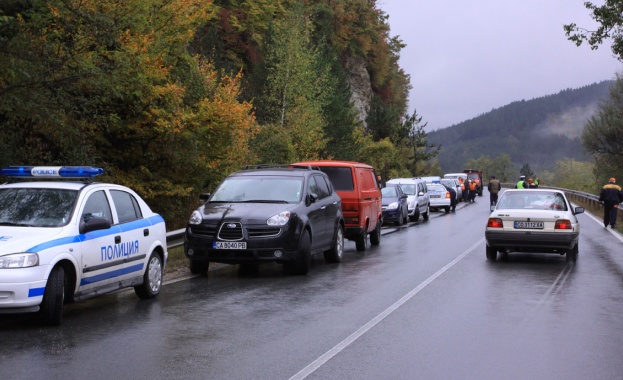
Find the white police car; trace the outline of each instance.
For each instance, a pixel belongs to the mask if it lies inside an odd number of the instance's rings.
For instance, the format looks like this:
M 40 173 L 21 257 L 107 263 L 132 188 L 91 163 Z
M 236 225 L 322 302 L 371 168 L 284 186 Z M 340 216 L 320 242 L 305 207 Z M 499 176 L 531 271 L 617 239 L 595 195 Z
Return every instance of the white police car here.
M 156 298 L 161 288 L 164 269 L 168 258 L 165 222 L 161 216 L 153 212 L 135 192 L 124 186 L 93 182 L 93 177 L 103 173 L 103 169 L 90 167 L 42 167 L 14 166 L 0 169 L 0 175 L 30 180 L 0 185 L 0 313 L 40 312 L 41 320 L 46 325 L 57 325 L 62 322 L 63 304 L 81 300 L 127 287 L 133 286 L 137 295 L 143 299 Z M 40 182 L 31 180 L 57 178 L 57 181 Z

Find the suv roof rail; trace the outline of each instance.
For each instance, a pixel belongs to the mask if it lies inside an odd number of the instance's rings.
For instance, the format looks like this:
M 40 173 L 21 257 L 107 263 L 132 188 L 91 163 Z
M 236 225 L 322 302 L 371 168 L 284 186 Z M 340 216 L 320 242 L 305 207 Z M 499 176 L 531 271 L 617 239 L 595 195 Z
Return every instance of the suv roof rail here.
M 243 170 L 259 169 L 274 168 L 296 169 L 315 170 L 320 170 L 319 166 L 305 165 L 282 164 L 252 164 L 244 166 Z

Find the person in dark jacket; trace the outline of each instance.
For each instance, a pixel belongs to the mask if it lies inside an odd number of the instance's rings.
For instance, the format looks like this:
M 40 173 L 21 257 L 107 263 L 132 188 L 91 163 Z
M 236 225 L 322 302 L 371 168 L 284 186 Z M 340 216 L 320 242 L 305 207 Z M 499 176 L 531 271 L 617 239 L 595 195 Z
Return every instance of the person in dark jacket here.
M 444 186 L 450 194 L 451 201 L 450 210 L 453 212 L 455 212 L 457 201 L 457 197 L 456 190 L 451 187 L 444 185 Z
M 603 220 L 605 229 L 610 224 L 611 228 L 615 228 L 619 203 L 623 202 L 623 193 L 620 186 L 616 185 L 616 178 L 610 178 L 609 183 L 604 186 L 600 192 L 599 201 L 603 202 L 604 206 L 604 216 Z
M 489 182 L 488 186 L 488 190 L 490 194 L 490 205 L 494 206 L 497 204 L 499 191 L 501 190 L 501 186 L 500 181 L 496 179 L 497 178 L 493 175 L 492 175 Z

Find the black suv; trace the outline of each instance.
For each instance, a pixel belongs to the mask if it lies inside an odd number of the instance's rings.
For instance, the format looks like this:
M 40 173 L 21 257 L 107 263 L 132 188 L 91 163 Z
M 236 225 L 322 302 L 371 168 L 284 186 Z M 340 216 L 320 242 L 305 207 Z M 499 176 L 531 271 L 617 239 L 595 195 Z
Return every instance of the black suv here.
M 257 265 L 264 262 L 278 262 L 283 264 L 284 274 L 305 274 L 309 271 L 312 254 L 323 252 L 326 262 L 338 262 L 342 261 L 344 242 L 344 224 L 341 208 L 341 201 L 326 174 L 309 166 L 256 165 L 234 173 L 225 178 L 212 194 L 201 194 L 200 199 L 207 202 L 192 213 L 186 229 L 184 247 L 185 254 L 190 261 L 190 271 L 195 274 L 206 274 L 210 262 L 240 264 L 240 271 L 257 271 Z

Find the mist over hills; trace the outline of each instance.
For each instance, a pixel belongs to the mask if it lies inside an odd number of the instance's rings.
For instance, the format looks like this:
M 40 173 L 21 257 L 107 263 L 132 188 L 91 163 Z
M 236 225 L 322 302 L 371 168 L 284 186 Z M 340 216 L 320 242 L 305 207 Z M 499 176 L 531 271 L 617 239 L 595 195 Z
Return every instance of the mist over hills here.
M 533 170 L 554 170 L 557 160 L 566 159 L 574 159 L 580 161 L 586 161 L 591 159 L 583 150 L 580 138 L 585 123 L 598 108 L 601 101 L 608 98 L 610 86 L 615 82 L 611 80 L 585 86 L 580 88 L 563 90 L 558 93 L 529 100 L 516 101 L 455 125 L 428 133 L 428 143 L 442 146 L 438 159 L 443 172 L 461 171 L 466 161 L 471 158 L 477 158 L 483 155 L 495 157 L 505 153 L 509 154 L 513 163 L 519 168 L 527 162 Z

